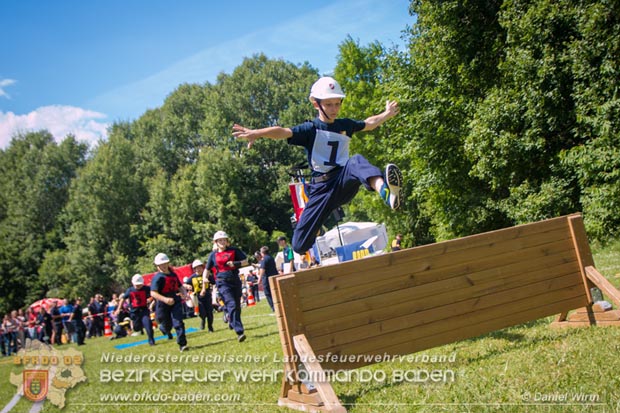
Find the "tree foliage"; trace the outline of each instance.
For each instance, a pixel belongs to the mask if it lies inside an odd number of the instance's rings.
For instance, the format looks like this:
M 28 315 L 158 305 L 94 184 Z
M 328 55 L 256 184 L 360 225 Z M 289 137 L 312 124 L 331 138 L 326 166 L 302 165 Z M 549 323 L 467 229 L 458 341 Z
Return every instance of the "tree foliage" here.
M 620 236 L 620 102 L 619 98 L 620 4 L 611 0 L 489 0 L 427 2 L 411 1 L 412 25 L 404 29 L 405 51 L 375 42 L 362 46 L 350 36 L 341 42 L 334 73 L 347 95 L 340 115 L 360 120 L 384 110 L 386 99 L 399 100 L 401 114 L 371 133 L 355 134 L 350 152 L 362 154 L 380 168 L 391 162 L 403 169 L 406 193 L 403 211 L 391 212 L 374 193 L 363 191 L 346 207 L 347 219 L 385 222 L 390 233 L 403 232 L 405 246 L 442 240 L 582 210 L 590 237 L 603 241 Z M 290 235 L 292 207 L 288 191 L 291 169 L 306 162 L 303 150 L 280 141 L 261 139 L 249 150 L 230 133 L 234 122 L 253 128 L 277 125 L 292 126 L 317 115 L 308 101 L 309 88 L 320 74 L 309 63 L 295 64 L 260 54 L 245 59 L 231 74 L 221 73 L 214 84 L 181 84 L 169 94 L 161 107 L 150 109 L 133 122 L 117 122 L 110 128 L 108 140 L 89 150 L 69 135 L 58 145 L 47 131 L 18 134 L 0 156 L 0 313 L 47 295 L 72 297 L 123 289 L 134 272 L 152 272 L 154 254 L 165 251 L 177 266 L 208 255 L 215 230 L 227 230 L 235 244 L 250 253 L 282 234 Z
M 87 147 L 69 136 L 59 144 L 55 143 L 52 135 L 45 131 L 40 131 L 19 135 L 12 140 L 8 149 L 0 153 L 0 191 L 2 198 L 0 229 L 0 272 L 2 276 L 0 280 L 0 313 L 12 309 L 15 304 L 24 302 L 44 294 L 51 286 L 47 279 L 39 277 L 38 270 L 44 259 L 45 251 L 63 248 L 64 232 L 59 218 L 68 199 L 69 187 L 79 167 L 84 164 Z
M 405 61 L 399 75 L 412 107 L 407 110 L 413 135 L 411 153 L 418 179 L 415 190 L 423 201 L 425 213 L 431 218 L 437 238 L 448 238 L 583 210 L 588 231 L 599 239 L 617 235 L 618 166 L 617 121 L 615 115 L 617 80 L 609 73 L 617 68 L 618 30 L 617 5 L 604 1 L 538 1 L 413 2 L 412 6 L 419 18 L 410 35 L 410 62 Z M 601 141 L 603 130 L 611 132 Z

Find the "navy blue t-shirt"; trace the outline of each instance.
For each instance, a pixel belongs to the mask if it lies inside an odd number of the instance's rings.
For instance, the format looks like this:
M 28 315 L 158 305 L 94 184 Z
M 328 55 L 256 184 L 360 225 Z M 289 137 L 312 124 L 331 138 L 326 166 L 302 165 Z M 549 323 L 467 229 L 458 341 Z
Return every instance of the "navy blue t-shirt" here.
M 151 282 L 151 290 L 157 292 L 162 295 L 166 297 L 171 297 L 180 300 L 180 298 L 177 294 L 181 285 L 180 281 L 175 273 L 171 271 L 168 275 L 161 272 L 156 273 Z
M 326 123 L 317 118 L 313 120 L 305 122 L 291 128 L 293 136 L 287 139 L 287 142 L 292 145 L 303 146 L 306 150 L 309 164 L 314 175 L 323 174 L 328 172 L 336 167 L 343 167 L 349 159 L 349 142 L 353 133 L 363 130 L 365 126 L 365 122 L 346 118 L 342 119 L 337 119 L 332 123 Z
M 133 286 L 125 290 L 124 297 L 128 300 L 131 310 L 134 311 L 137 309 L 145 308 L 149 307 L 147 301 L 150 296 L 151 287 L 144 286 L 138 289 Z
M 207 270 L 210 271 L 215 267 L 216 279 L 222 279 L 239 276 L 238 268 L 232 268 L 225 265 L 229 261 L 244 261 L 247 257 L 245 253 L 236 247 L 229 247 L 224 251 L 216 251 L 210 254 L 209 258 L 206 265 Z
M 263 282 L 268 282 L 267 279 L 268 277 L 279 274 L 278 273 L 278 272 L 275 261 L 272 256 L 268 255 L 265 255 L 261 261 L 260 264 L 260 268 L 265 270 L 265 272 Z

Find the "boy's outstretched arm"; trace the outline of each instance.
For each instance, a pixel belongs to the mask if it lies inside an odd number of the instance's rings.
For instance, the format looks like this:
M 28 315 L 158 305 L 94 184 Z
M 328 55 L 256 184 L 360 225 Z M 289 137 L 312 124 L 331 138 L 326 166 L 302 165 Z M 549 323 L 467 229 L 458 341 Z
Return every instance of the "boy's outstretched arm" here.
M 370 117 L 365 120 L 365 127 L 362 131 L 369 131 L 373 130 L 382 124 L 386 121 L 397 115 L 399 112 L 398 102 L 387 100 L 386 103 L 386 107 L 385 111 L 379 114 Z
M 278 126 L 270 127 L 259 129 L 250 129 L 234 123 L 233 128 L 233 137 L 240 139 L 248 140 L 248 150 L 258 138 L 263 137 L 271 139 L 286 139 L 292 136 L 292 129 Z

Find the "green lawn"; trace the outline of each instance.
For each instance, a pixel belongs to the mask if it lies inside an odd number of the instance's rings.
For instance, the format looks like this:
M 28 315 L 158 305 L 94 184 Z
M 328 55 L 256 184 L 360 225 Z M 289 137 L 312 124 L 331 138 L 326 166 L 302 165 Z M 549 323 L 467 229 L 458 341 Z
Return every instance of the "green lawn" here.
M 332 383 L 338 396 L 350 412 L 484 412 L 488 411 L 517 412 L 620 412 L 620 328 L 588 328 L 560 330 L 549 329 L 550 318 L 506 329 L 484 336 L 419 353 L 417 362 L 388 362 L 353 371 L 350 377 L 338 377 Z M 91 339 L 79 349 L 84 355 L 84 368 L 88 381 L 66 391 L 66 407 L 60 410 L 46 400 L 42 412 L 87 412 L 184 412 L 189 410 L 203 412 L 257 412 L 292 411 L 277 406 L 281 375 L 281 349 L 275 319 L 269 312 L 266 300 L 243 310 L 242 316 L 246 327 L 247 341 L 239 344 L 217 314 L 213 335 L 201 330 L 188 334 L 189 351 L 181 354 L 173 341 L 160 340 L 154 348 L 145 345 L 119 350 L 116 345 L 143 340 L 143 337 L 129 337 L 121 340 Z M 620 283 L 620 241 L 610 246 L 593 248 L 597 268 L 617 287 Z M 14 395 L 15 387 L 9 383 L 9 373 L 22 371 L 8 357 L 0 360 L 0 410 Z M 142 372 L 142 382 L 131 381 L 111 381 L 112 374 L 129 374 L 129 370 Z M 182 355 L 203 360 L 166 363 L 157 361 L 158 357 Z M 31 411 L 32 403 L 22 398 L 10 412 L 18 413 Z M 185 382 L 181 376 L 171 383 L 161 371 L 173 369 L 188 375 Z M 142 362 L 106 361 L 105 357 L 126 357 L 145 358 Z M 125 395 L 131 402 L 103 401 L 111 395 Z M 197 328 L 199 319 L 186 320 L 187 328 Z M 438 375 L 434 381 L 424 375 L 431 371 Z M 243 361 L 248 355 L 254 356 L 256 361 Z M 211 358 L 226 358 L 234 361 L 218 361 Z M 232 401 L 213 402 L 217 397 Z

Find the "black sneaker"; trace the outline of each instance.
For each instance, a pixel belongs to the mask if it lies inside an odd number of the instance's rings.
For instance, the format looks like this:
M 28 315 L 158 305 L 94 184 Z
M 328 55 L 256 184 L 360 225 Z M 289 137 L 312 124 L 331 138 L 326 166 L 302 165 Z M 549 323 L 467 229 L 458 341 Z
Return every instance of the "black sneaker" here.
M 238 336 L 238 341 L 241 342 L 245 341 L 246 337 L 245 334 L 242 333 L 242 334 Z
M 183 345 L 178 348 L 180 348 L 180 352 L 183 352 L 187 350 L 188 348 L 188 346 L 187 345 Z

